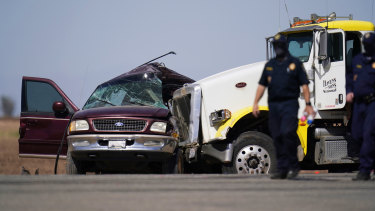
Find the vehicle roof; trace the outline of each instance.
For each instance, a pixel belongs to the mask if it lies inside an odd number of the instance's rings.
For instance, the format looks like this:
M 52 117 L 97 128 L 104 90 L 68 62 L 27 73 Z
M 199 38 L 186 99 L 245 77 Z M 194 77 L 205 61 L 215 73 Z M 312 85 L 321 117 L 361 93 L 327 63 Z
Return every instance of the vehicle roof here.
M 155 62 L 153 63 L 145 64 L 137 67 L 130 71 L 120 75 L 114 78 L 99 85 L 98 87 L 105 86 L 109 84 L 116 83 L 125 79 L 127 80 L 131 79 L 132 76 L 147 73 L 153 73 L 162 81 L 163 97 L 166 100 L 171 98 L 174 91 L 182 86 L 187 83 L 194 83 L 194 80 L 186 76 L 172 70 L 166 67 L 161 63 Z
M 147 73 L 153 73 L 158 76 L 158 77 L 162 82 L 164 84 L 180 84 L 182 85 L 186 83 L 191 83 L 195 82 L 194 80 L 186 76 L 172 70 L 166 67 L 161 63 L 153 62 L 155 63 L 146 64 L 135 68 L 108 81 L 103 83 L 104 84 L 118 81 L 135 75 Z
M 336 21 L 331 21 L 318 23 L 301 25 L 295 26 L 287 29 L 281 32 L 282 33 L 289 33 L 305 31 L 311 31 L 315 29 L 324 28 L 328 27 L 330 29 L 341 29 L 345 31 L 374 31 L 375 27 L 373 23 L 368 21 L 352 20 L 340 20 Z

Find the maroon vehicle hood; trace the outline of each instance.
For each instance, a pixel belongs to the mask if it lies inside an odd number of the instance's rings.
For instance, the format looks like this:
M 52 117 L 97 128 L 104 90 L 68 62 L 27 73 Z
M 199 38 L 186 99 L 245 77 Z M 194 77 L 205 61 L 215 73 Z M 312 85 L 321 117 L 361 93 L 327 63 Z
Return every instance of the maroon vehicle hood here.
M 148 106 L 114 106 L 112 107 L 102 107 L 94 108 L 83 110 L 76 112 L 73 118 L 76 119 L 90 118 L 101 117 L 143 117 L 152 118 L 167 119 L 167 118 L 169 114 L 169 110 L 161 108 Z

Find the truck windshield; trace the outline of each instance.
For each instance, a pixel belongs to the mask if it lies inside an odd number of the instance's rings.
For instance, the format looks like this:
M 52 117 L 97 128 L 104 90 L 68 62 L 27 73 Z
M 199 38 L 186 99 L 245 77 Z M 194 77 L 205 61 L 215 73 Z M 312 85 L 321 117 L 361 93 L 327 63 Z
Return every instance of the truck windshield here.
M 312 45 L 313 37 L 313 36 L 312 32 L 302 32 L 304 33 L 299 33 L 289 34 L 287 38 L 288 42 L 288 48 L 291 55 L 301 60 L 301 62 L 306 62 L 308 61 Z
M 85 104 L 83 108 L 84 109 L 94 108 L 99 107 L 118 106 L 135 105 L 141 105 L 152 106 L 156 107 L 167 108 L 163 103 L 162 92 L 162 83 L 160 79 L 150 72 L 142 74 L 131 76 L 124 78 L 111 82 L 105 83 L 99 86 L 89 98 Z

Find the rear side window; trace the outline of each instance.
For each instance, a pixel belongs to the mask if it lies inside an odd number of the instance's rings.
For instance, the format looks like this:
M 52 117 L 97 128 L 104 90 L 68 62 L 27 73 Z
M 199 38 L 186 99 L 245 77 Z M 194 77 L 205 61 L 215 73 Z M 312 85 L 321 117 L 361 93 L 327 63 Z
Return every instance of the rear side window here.
M 42 82 L 30 81 L 26 81 L 24 89 L 24 93 L 22 105 L 22 112 L 53 112 L 52 106 L 54 102 L 59 101 L 63 101 L 62 97 L 54 87 L 47 83 Z

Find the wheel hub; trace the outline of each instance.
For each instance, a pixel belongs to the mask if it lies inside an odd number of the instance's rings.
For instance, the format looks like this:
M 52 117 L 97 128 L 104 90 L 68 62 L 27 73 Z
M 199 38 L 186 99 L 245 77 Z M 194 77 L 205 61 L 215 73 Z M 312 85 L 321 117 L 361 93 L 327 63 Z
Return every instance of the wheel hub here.
M 236 165 L 237 173 L 242 174 L 267 174 L 269 171 L 271 164 L 270 156 L 268 152 L 263 147 L 256 145 L 249 145 L 239 150 L 239 151 L 236 157 L 235 163 Z
M 251 157 L 247 160 L 247 164 L 250 168 L 255 169 L 257 168 L 260 162 L 258 158 L 256 157 Z

